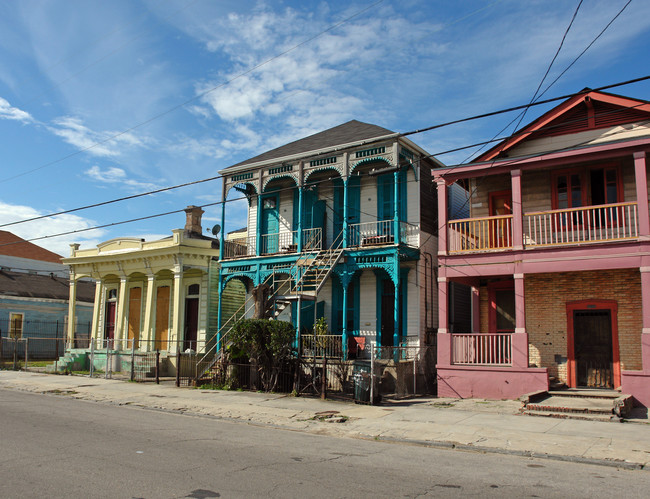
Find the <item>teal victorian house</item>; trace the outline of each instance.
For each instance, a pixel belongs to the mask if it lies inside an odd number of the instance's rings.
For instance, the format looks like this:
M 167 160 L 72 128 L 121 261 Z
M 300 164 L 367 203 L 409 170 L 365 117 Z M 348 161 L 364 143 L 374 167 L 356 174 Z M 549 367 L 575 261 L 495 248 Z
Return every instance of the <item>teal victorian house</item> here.
M 248 200 L 247 235 L 236 239 L 222 237 L 220 249 L 220 286 L 225 289 L 233 281 L 243 281 L 250 297 L 260 284 L 269 285 L 269 316 L 293 322 L 302 339 L 303 348 L 311 341 L 314 323 L 324 317 L 328 327 L 327 343 L 331 353 L 345 357 L 360 356 L 373 347 L 417 346 L 424 343 L 437 323 L 436 255 L 438 234 L 435 191 L 432 187 L 431 168 L 442 166 L 421 148 L 398 134 L 371 124 L 352 121 L 282 146 L 222 170 L 224 182 L 222 227 L 228 222 L 227 198 L 233 197 L 233 188 Z M 219 315 L 220 337 L 225 339 L 232 319 Z M 250 298 L 243 313 L 252 314 L 254 300 Z

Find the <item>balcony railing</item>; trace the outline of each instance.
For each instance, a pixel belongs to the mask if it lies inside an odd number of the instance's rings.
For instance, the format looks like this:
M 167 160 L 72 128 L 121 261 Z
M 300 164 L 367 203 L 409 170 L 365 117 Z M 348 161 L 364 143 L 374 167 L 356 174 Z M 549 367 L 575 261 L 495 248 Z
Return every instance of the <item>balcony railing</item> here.
M 369 246 L 394 244 L 394 220 L 387 220 L 383 221 L 369 222 L 348 225 L 348 247 L 352 247 Z
M 637 202 L 630 202 L 542 212 L 525 214 L 524 219 L 524 244 L 530 247 L 614 241 L 638 238 Z
M 224 259 L 233 259 L 251 256 L 255 256 L 256 250 L 256 240 L 255 236 L 250 236 L 245 238 L 230 240 L 226 240 L 224 243 L 224 251 L 223 255 Z
M 304 334 L 300 336 L 303 357 L 311 357 L 320 358 L 324 357 L 333 358 L 342 358 L 343 354 L 342 343 L 342 335 L 306 335 Z
M 512 215 L 490 217 L 461 219 L 448 222 L 448 245 L 450 253 L 454 253 L 508 249 L 512 248 Z
M 297 231 L 292 231 L 288 232 L 285 232 L 261 235 L 261 242 L 260 253 L 263 255 L 281 253 L 292 253 L 297 251 Z
M 411 247 L 419 247 L 420 235 L 420 229 L 419 224 L 413 224 L 406 222 L 400 222 L 400 242 L 405 244 Z
M 638 215 L 636 202 L 629 202 L 523 214 L 523 248 L 530 248 L 630 240 L 638 238 Z M 454 220 L 448 222 L 448 250 L 450 254 L 507 250 L 513 248 L 512 215 Z
M 303 229 L 303 234 L 302 251 L 308 251 L 322 249 L 322 228 L 318 227 L 319 228 Z
M 511 365 L 512 359 L 512 348 L 511 333 L 492 333 L 464 334 L 452 333 L 452 363 L 461 365 L 504 366 Z

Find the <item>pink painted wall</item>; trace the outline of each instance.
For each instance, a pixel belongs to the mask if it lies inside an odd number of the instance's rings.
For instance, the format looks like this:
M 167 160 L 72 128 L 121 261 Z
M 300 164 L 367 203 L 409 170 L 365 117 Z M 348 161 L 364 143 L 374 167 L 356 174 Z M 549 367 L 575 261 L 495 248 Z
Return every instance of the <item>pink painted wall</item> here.
M 546 368 L 531 368 L 525 369 L 486 367 L 454 366 L 437 366 L 438 397 L 465 398 L 506 399 L 515 399 L 527 393 L 543 390 L 548 390 L 548 376 Z
M 636 405 L 650 408 L 650 372 L 636 371 L 621 371 L 621 392 L 627 394 L 633 395 Z

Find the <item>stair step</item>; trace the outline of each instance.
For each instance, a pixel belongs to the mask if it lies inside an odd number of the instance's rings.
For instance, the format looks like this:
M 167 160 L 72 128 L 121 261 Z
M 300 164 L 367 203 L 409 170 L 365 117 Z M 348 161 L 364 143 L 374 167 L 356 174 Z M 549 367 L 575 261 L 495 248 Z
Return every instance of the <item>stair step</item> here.
M 591 407 L 567 407 L 553 404 L 551 405 L 547 405 L 543 403 L 535 403 L 533 404 L 527 404 L 526 409 L 527 411 L 546 412 L 571 413 L 578 414 L 612 414 L 612 406 L 598 407 L 595 406 Z
M 550 417 L 562 419 L 571 419 L 595 421 L 610 422 L 620 422 L 620 418 L 619 418 L 613 414 L 608 415 L 604 414 L 580 413 L 566 413 L 550 411 L 532 411 L 524 410 L 521 414 L 542 417 Z
M 549 390 L 548 394 L 552 396 L 570 397 L 579 398 L 611 399 L 615 399 L 621 396 L 621 393 L 617 391 L 607 390 L 581 390 Z

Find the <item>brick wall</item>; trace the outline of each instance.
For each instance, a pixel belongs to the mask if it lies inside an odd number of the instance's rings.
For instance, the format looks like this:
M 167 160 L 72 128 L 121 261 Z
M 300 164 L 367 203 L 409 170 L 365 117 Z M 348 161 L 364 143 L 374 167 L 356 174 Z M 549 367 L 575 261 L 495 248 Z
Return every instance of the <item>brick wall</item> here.
M 568 273 L 530 274 L 525 276 L 526 326 L 529 337 L 529 362 L 531 366 L 547 367 L 551 376 L 557 377 L 560 381 L 567 382 L 566 372 L 567 342 L 567 319 L 566 306 L 567 302 L 592 299 L 597 300 L 615 300 L 618 305 L 618 337 L 621 370 L 641 370 L 641 332 L 642 328 L 641 305 L 641 291 L 640 272 L 635 269 L 596 271 Z M 488 332 L 488 293 L 487 286 L 480 286 L 480 332 Z M 555 355 L 562 356 L 562 362 L 556 362 Z
M 618 336 L 621 370 L 641 370 L 641 340 L 640 336 L 642 328 L 641 307 L 641 287 L 639 271 L 634 269 L 567 273 L 538 274 L 525 276 L 526 311 L 526 325 L 529 338 L 529 364 L 548 368 L 550 376 L 555 376 L 562 381 L 567 382 L 565 361 L 559 363 L 555 362 L 555 354 L 567 358 L 567 321 L 566 306 L 567 302 L 590 299 L 615 300 L 618 305 Z

